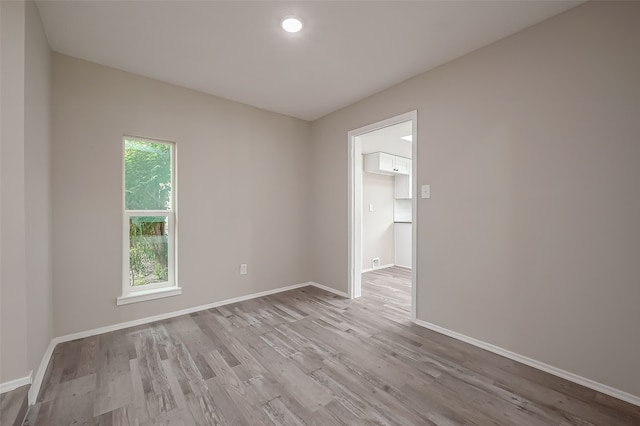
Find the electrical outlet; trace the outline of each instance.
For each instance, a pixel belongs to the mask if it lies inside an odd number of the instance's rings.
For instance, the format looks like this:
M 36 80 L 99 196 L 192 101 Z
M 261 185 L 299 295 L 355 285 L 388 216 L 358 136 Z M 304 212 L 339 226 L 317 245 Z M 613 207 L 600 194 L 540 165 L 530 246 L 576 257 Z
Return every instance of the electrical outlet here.
M 243 275 L 247 274 L 247 264 L 243 264 L 245 263 L 241 264 L 240 265 L 240 274 Z

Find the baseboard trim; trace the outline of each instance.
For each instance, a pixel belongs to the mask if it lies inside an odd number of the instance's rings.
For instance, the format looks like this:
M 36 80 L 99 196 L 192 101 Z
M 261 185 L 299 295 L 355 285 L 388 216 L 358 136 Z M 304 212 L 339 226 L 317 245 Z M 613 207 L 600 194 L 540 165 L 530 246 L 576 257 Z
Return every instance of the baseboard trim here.
M 375 270 L 389 268 L 389 267 L 398 266 L 394 264 L 384 264 L 386 265 L 382 265 L 376 268 L 374 268 L 362 269 L 361 272 L 362 273 L 370 272 Z
M 40 364 L 34 378 L 32 385 L 28 393 L 28 404 L 32 405 L 36 403 L 37 399 L 48 365 L 53 353 L 54 348 L 57 344 L 55 337 L 50 342 L 44 354 Z
M 33 371 L 31 371 L 28 376 L 23 377 L 2 383 L 0 383 L 0 394 L 2 394 L 14 390 L 18 388 L 26 385 L 30 385 L 32 382 Z
M 58 343 L 69 341 L 119 330 L 175 317 L 239 302 L 270 295 L 303 287 L 312 285 L 308 282 L 251 294 L 237 297 L 184 309 L 130 321 L 119 323 L 112 325 L 57 337 L 52 340 Z
M 44 355 L 29 391 L 29 405 L 35 404 L 38 394 L 40 391 L 46 370 L 56 345 L 66 342 L 136 326 L 179 316 L 243 301 L 266 296 L 300 288 L 310 286 L 314 286 L 318 287 L 321 285 L 310 282 L 306 282 L 293 285 L 237 297 L 181 310 L 111 325 L 61 336 L 52 339 Z M 326 289 L 330 291 L 328 287 Z
M 340 291 L 328 286 L 314 282 L 312 282 L 308 283 L 312 286 L 316 287 L 323 290 L 337 295 L 345 298 L 349 298 L 348 294 L 345 292 Z
M 519 354 L 489 343 L 476 339 L 442 327 L 422 320 L 417 319 L 413 322 L 418 325 L 439 333 L 470 344 L 529 366 L 586 387 L 629 403 L 640 407 L 640 397 L 595 381 L 559 368 L 553 366 Z

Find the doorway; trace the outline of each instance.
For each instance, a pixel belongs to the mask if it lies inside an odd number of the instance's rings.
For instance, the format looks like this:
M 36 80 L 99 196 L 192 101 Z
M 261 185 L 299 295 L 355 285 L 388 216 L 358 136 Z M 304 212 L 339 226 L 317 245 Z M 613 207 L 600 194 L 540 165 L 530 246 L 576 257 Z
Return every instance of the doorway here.
M 411 164 L 417 160 L 417 112 L 415 110 L 359 128 L 348 132 L 349 156 L 349 180 L 348 184 L 349 202 L 348 220 L 349 250 L 348 266 L 349 270 L 349 298 L 360 298 L 362 294 L 363 253 L 363 176 L 365 164 L 369 170 L 378 167 L 374 172 L 409 178 L 411 183 L 407 200 L 410 217 L 411 276 L 411 320 L 415 321 L 416 316 L 417 250 L 417 167 Z M 405 140 L 410 139 L 411 145 L 411 159 L 409 163 L 409 173 L 404 173 L 404 169 L 407 165 L 404 157 L 387 152 L 383 146 L 379 147 L 380 151 L 367 152 L 367 160 L 363 155 L 363 142 L 368 134 L 376 132 L 384 133 L 384 129 L 389 129 L 398 125 L 405 129 L 410 129 L 410 134 L 402 135 Z M 371 270 L 382 264 L 373 257 Z M 375 205 L 368 208 L 375 209 Z M 371 155 L 379 152 L 379 155 Z

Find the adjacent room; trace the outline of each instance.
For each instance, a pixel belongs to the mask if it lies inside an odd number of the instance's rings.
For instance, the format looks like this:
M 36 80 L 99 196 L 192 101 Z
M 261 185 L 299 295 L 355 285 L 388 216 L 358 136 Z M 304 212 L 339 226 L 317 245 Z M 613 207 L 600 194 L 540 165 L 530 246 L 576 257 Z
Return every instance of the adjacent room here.
M 363 296 L 384 302 L 388 308 L 386 312 L 395 320 L 413 319 L 413 276 L 412 272 L 413 254 L 413 224 L 412 220 L 414 204 L 412 159 L 414 150 L 412 139 L 414 131 L 413 120 L 405 121 L 399 117 L 396 124 L 379 123 L 380 128 L 353 136 L 354 159 L 362 159 L 352 165 L 358 178 L 353 180 L 353 202 L 362 205 L 359 215 L 354 215 L 354 225 L 361 233 L 353 236 L 362 241 L 360 248 L 355 243 L 353 256 L 361 260 L 354 274 L 361 277 L 360 282 L 354 282 L 353 297 Z
M 365 425 L 640 425 L 640 60 L 640 1 L 176 1 L 4 0 L 0 2 L 0 425 Z

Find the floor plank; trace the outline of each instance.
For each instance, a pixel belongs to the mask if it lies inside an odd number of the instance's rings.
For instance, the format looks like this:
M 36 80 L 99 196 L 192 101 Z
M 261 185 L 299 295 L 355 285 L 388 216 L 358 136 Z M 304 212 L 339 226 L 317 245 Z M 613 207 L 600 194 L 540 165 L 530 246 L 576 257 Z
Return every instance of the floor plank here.
M 25 425 L 93 424 L 98 425 L 378 425 L 640 425 L 640 408 L 410 323 L 411 295 L 411 270 L 394 267 L 363 273 L 361 298 L 351 301 L 311 286 L 62 344 L 55 348 L 36 406 L 30 408 Z
M 28 401 L 28 392 L 31 385 L 25 385 L 4 393 L 0 395 L 0 425 L 12 426 L 21 425 L 27 413 Z

